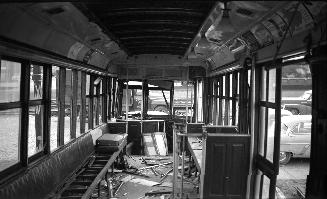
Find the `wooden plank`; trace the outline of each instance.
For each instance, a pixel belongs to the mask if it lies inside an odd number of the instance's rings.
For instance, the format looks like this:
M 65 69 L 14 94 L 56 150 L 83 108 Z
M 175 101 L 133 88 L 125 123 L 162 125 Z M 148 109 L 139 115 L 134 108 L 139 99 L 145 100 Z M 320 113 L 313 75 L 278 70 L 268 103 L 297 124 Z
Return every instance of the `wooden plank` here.
M 198 141 L 198 139 L 193 137 L 188 137 L 187 144 L 187 146 L 190 152 L 192 157 L 193 157 L 195 164 L 199 172 L 200 170 L 201 172 L 202 158 L 202 145 L 200 148 Z

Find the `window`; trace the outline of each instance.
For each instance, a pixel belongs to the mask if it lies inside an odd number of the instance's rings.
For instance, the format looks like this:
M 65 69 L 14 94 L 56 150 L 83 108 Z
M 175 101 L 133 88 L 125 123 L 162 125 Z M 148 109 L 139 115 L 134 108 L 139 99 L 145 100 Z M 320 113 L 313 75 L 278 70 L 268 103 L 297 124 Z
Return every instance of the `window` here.
M 70 141 L 71 139 L 71 108 L 72 90 L 72 70 L 68 69 L 66 69 L 66 73 L 65 90 L 65 97 L 64 102 L 65 100 L 64 106 L 64 110 L 65 114 L 64 119 L 64 143 L 66 143 Z
M 305 123 L 301 123 L 300 128 L 300 133 L 311 133 L 311 121 L 310 123 L 308 122 L 303 122 Z
M 44 146 L 43 140 L 44 138 L 44 127 L 43 129 L 44 121 L 44 108 L 42 100 L 43 98 L 44 71 L 44 67 L 33 63 L 30 67 L 30 72 L 29 105 L 29 117 L 28 122 L 29 120 L 28 129 L 28 157 L 38 153 L 44 150 L 43 146 Z
M 43 145 L 44 147 L 43 140 L 43 136 L 44 130 L 43 132 L 44 109 L 42 105 L 39 105 L 35 106 L 30 106 L 29 111 L 29 119 L 28 138 L 28 157 L 30 157 L 35 154 L 39 152 L 43 151 Z
M 0 172 L 20 162 L 20 147 L 21 111 L 22 113 L 19 101 L 20 101 L 21 69 L 21 63 L 5 60 L 1 60 L 0 71 Z
M 20 147 L 19 149 L 20 144 L 19 139 L 20 141 L 20 127 L 21 115 L 21 111 L 20 107 L 15 109 L 10 109 L 2 111 L 0 111 L 0 126 L 1 124 L 0 133 L 0 171 L 1 171 L 19 162 L 19 155 Z
M 51 115 L 50 134 L 50 151 L 52 151 L 58 147 L 59 145 L 58 139 L 59 131 L 58 127 L 59 123 L 59 80 L 60 82 L 59 75 L 59 70 L 60 68 L 56 66 L 53 66 L 52 68 L 51 97 Z
M 0 103 L 15 102 L 19 101 L 20 99 L 20 94 L 21 68 L 21 64 L 17 62 L 8 61 L 4 60 L 1 60 L 0 81 L 0 93 L 1 91 L 0 99 Z

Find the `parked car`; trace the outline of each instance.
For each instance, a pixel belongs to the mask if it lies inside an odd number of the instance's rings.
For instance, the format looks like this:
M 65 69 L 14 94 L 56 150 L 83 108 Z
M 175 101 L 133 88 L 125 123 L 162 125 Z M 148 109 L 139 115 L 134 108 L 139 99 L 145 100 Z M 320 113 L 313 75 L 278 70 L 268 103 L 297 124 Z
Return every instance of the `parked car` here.
M 294 115 L 292 116 L 285 116 L 281 118 L 281 131 L 280 154 L 280 164 L 287 164 L 291 158 L 310 158 L 311 138 L 311 115 Z
M 297 97 L 283 97 L 281 101 L 282 108 L 290 111 L 294 115 L 307 115 L 311 114 L 312 94 L 312 90 L 306 90 L 301 96 Z

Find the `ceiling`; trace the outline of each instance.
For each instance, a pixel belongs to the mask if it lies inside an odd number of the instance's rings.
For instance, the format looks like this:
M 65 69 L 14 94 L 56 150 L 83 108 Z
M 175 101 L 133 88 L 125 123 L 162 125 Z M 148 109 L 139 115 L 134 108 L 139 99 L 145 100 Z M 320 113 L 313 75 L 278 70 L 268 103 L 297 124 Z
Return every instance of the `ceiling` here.
M 151 54 L 170 54 L 183 56 L 187 51 L 193 40 L 199 31 L 211 10 L 214 6 L 216 2 L 211 0 L 173 1 L 169 0 L 163 1 L 131 1 L 120 0 L 122 1 L 97 1 L 93 2 L 73 3 L 91 20 L 98 24 L 105 33 L 109 35 L 111 39 L 115 40 L 119 45 L 128 55 Z

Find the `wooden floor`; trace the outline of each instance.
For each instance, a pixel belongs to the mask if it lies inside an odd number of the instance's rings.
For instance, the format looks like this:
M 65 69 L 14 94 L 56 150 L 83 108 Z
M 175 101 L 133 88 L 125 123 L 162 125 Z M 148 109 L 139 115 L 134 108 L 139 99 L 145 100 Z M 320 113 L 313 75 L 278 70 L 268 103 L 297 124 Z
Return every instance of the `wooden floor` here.
M 157 198 L 160 199 L 164 199 L 173 198 L 171 195 L 173 184 L 173 171 L 171 171 L 173 167 L 172 160 L 174 159 L 170 156 L 162 157 L 158 157 L 150 156 L 152 157 L 140 156 L 125 156 L 125 159 L 128 163 L 128 165 L 139 169 L 143 167 L 147 167 L 157 163 L 168 164 L 163 166 L 156 167 L 154 172 L 150 169 L 142 170 L 141 175 L 137 175 L 130 173 L 128 168 L 127 172 L 115 169 L 113 174 L 111 171 L 109 176 L 112 180 L 113 194 L 114 198 L 129 199 L 146 199 L 150 198 L 153 199 Z M 194 176 L 188 177 L 187 174 L 189 172 L 185 172 L 183 191 L 183 197 L 179 198 L 199 198 L 198 191 L 198 178 Z M 107 186 L 104 182 L 101 187 L 100 194 L 100 198 L 98 194 L 97 190 L 93 193 L 92 198 L 108 199 L 108 191 Z M 164 192 L 168 194 L 159 194 L 155 195 L 147 196 L 147 194 L 151 194 L 151 192 Z M 162 178 L 159 174 L 164 174 L 169 172 L 166 178 Z M 180 176 L 177 183 L 180 191 L 181 179 Z M 120 187 L 118 191 L 116 190 L 123 180 L 124 182 Z M 160 160 L 150 160 L 150 158 L 154 159 L 163 158 Z M 143 160 L 145 160 L 147 164 L 145 164 Z

